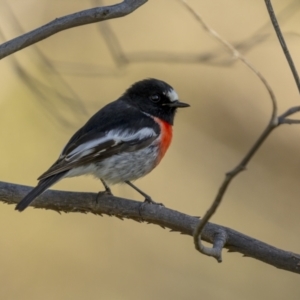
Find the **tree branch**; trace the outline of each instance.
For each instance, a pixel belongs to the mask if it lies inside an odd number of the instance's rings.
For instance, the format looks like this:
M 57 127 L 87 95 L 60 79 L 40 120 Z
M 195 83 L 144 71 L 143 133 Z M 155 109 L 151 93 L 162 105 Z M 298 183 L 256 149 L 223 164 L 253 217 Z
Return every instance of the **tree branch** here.
M 144 205 L 141 214 L 140 209 L 141 202 L 125 199 L 104 194 L 86 193 L 58 191 L 48 190 L 32 203 L 32 207 L 54 210 L 60 212 L 74 212 L 91 213 L 100 215 L 104 214 L 116 216 L 121 219 L 131 219 L 140 222 L 146 222 L 168 228 L 174 231 L 193 236 L 194 230 L 199 222 L 199 219 L 165 207 L 156 205 Z M 300 255 L 279 249 L 229 228 L 211 223 L 207 223 L 202 234 L 202 239 L 213 244 L 216 252 L 224 246 L 231 252 L 238 252 L 246 256 L 254 258 L 281 269 L 300 274 Z M 4 182 L 0 182 L 0 201 L 9 204 L 16 204 L 32 189 L 27 186 L 13 184 Z
M 219 239 L 216 247 L 216 243 L 214 243 L 213 248 L 205 247 L 201 242 L 201 236 L 207 223 L 219 207 L 232 180 L 240 173 L 245 170 L 250 161 L 274 129 L 283 124 L 300 124 L 299 120 L 285 118 L 299 111 L 300 107 L 292 107 L 286 112 L 279 116 L 277 114 L 277 101 L 274 93 L 268 82 L 259 71 L 255 69 L 253 65 L 231 44 L 223 38 L 209 26 L 204 21 L 200 14 L 195 11 L 185 0 L 181 0 L 185 7 L 200 24 L 203 28 L 205 30 L 232 52 L 233 56 L 243 62 L 260 80 L 263 83 L 269 94 L 272 105 L 272 110 L 271 117 L 267 126 L 240 162 L 239 164 L 226 174 L 224 179 L 218 191 L 214 200 L 208 210 L 200 221 L 196 227 L 193 235 L 195 247 L 198 251 L 206 255 L 216 258 L 218 262 L 222 261 L 221 253 L 222 251 L 222 247 L 225 243 L 226 236 L 222 235 L 223 234 L 218 235 Z M 288 51 L 281 33 L 278 23 L 276 23 L 278 28 L 277 33 L 294 75 L 296 82 L 297 82 L 298 75 Z M 265 0 L 271 16 L 272 21 L 277 21 L 271 6 L 270 0 Z M 276 31 L 276 26 L 274 24 L 275 29 Z
M 125 0 L 118 4 L 110 6 L 100 7 L 85 10 L 72 14 L 58 18 L 48 23 L 43 26 L 29 32 L 11 40 L 0 45 L 0 59 L 27 47 L 51 36 L 61 31 L 71 28 L 84 25 L 102 21 L 110 19 L 122 17 L 131 13 L 135 10 L 142 5 L 148 1 L 146 0 Z
M 66 212 L 76 212 L 113 215 L 121 219 L 127 218 L 140 222 L 146 222 L 159 225 L 184 234 L 193 235 L 196 247 L 202 253 L 215 257 L 220 263 L 222 248 L 226 248 L 231 252 L 238 252 L 282 269 L 300 274 L 300 255 L 285 251 L 274 247 L 226 227 L 207 222 L 219 205 L 232 179 L 239 173 L 244 170 L 250 160 L 273 129 L 282 124 L 300 124 L 299 120 L 285 118 L 300 110 L 297 106 L 277 118 L 277 108 L 275 96 L 267 81 L 231 44 L 227 42 L 203 22 L 200 16 L 190 9 L 193 14 L 207 31 L 222 42 L 226 47 L 232 51 L 234 58 L 238 58 L 252 70 L 261 80 L 270 94 L 273 107 L 272 115 L 270 123 L 257 141 L 249 151 L 239 165 L 227 174 L 212 206 L 202 220 L 170 209 L 154 205 L 144 205 L 141 213 L 141 203 L 135 201 L 102 194 L 84 193 L 53 191 L 48 191 L 32 203 L 34 207 Z M 7 56 L 63 30 L 83 25 L 125 16 L 144 4 L 148 0 L 125 0 L 121 3 L 111 6 L 93 8 L 62 17 L 21 36 L 0 45 L 0 59 Z M 8 183 L 0 182 L 0 201 L 10 204 L 16 204 L 28 193 L 31 188 L 25 186 Z M 213 248 L 208 248 L 202 245 L 201 239 L 213 244 Z M 293 73 L 299 89 L 299 78 Z M 292 69 L 293 64 L 286 56 Z M 266 0 L 266 4 L 271 2 Z
M 206 255 L 216 258 L 218 262 L 222 262 L 221 255 L 222 247 L 216 251 L 215 246 L 212 249 L 208 248 L 201 244 L 201 235 L 206 223 L 207 223 L 219 207 L 232 180 L 240 173 L 245 170 L 251 159 L 269 135 L 279 124 L 277 116 L 277 101 L 274 92 L 266 79 L 235 47 L 223 38 L 206 23 L 198 12 L 197 12 L 184 0 L 180 0 L 185 7 L 200 24 L 203 28 L 231 52 L 233 56 L 242 62 L 256 75 L 263 84 L 269 93 L 272 106 L 272 111 L 269 123 L 265 129 L 238 165 L 229 172 L 227 172 L 223 181 L 220 186 L 215 198 L 208 210 L 198 224 L 193 235 L 195 248 L 200 252 Z
M 276 33 L 282 49 L 286 58 L 293 75 L 295 81 L 299 92 L 300 92 L 300 79 L 292 58 L 290 54 L 289 50 L 285 42 L 285 40 L 283 36 L 278 22 L 274 11 L 272 5 L 271 0 L 265 0 L 265 3 L 273 26 Z

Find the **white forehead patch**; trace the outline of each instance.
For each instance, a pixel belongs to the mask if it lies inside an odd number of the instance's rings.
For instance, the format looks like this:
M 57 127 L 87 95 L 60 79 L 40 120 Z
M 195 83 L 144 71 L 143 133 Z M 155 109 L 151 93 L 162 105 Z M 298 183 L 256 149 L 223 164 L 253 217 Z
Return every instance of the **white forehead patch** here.
M 179 99 L 178 95 L 174 89 L 169 90 L 168 92 L 164 93 L 169 99 L 171 102 L 177 101 Z

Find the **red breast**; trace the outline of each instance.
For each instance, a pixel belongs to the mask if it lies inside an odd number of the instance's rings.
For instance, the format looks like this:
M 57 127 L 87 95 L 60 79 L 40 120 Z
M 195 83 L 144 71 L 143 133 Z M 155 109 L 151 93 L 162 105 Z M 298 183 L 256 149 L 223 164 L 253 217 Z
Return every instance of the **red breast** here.
M 172 137 L 172 126 L 168 123 L 156 117 L 154 117 L 154 120 L 159 124 L 161 132 L 160 143 L 160 149 L 158 157 L 156 163 L 157 166 L 161 160 L 164 156 L 171 143 Z

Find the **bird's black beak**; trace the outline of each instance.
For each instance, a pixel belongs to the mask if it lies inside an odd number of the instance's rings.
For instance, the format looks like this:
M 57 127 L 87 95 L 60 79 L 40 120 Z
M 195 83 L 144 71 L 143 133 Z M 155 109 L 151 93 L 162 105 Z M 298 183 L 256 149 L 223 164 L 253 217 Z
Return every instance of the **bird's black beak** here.
M 178 100 L 174 101 L 173 101 L 169 103 L 165 103 L 165 105 L 170 107 L 179 108 L 190 107 L 190 105 L 186 103 L 182 102 Z

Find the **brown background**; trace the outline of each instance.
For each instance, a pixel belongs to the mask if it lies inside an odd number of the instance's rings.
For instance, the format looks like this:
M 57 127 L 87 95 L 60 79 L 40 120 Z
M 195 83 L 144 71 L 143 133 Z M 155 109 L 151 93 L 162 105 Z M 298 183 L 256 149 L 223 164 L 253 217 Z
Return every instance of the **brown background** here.
M 252 72 L 238 61 L 226 67 L 200 63 L 171 63 L 150 61 L 129 64 L 119 69 L 96 24 L 65 31 L 1 61 L 0 118 L 1 161 L 0 180 L 35 186 L 37 177 L 48 168 L 56 158 L 72 133 L 78 128 L 98 109 L 121 94 L 131 83 L 150 76 L 163 79 L 175 87 L 182 100 L 191 104 L 191 108 L 180 111 L 176 118 L 173 144 L 160 166 L 148 176 L 138 181 L 137 185 L 166 206 L 193 215 L 203 215 L 211 202 L 225 173 L 237 163 L 267 124 L 271 106 L 268 94 L 261 83 Z M 257 261 L 224 251 L 222 264 L 196 253 L 191 238 L 155 226 L 120 220 L 112 217 L 77 214 L 58 214 L 54 212 L 30 209 L 21 214 L 14 211 L 14 207 L 2 204 L 0 212 L 0 299 L 253 299 L 300 299 L 299 276 L 283 271 Z M 300 204 L 300 159 L 299 126 L 285 126 L 275 131 L 253 159 L 247 170 L 234 181 L 213 221 L 240 231 L 277 247 L 299 253 Z M 180 55 L 185 61 L 191 54 L 198 55 L 216 53 L 219 61 L 231 62 L 231 55 L 206 33 L 178 1 L 162 1 L 152 0 L 128 17 L 107 22 L 118 38 L 124 53 L 136 56 L 135 52 L 143 53 L 148 61 L 154 51 Z M 254 44 L 246 56 L 268 80 L 277 97 L 280 112 L 299 103 L 299 96 L 290 71 L 271 27 L 261 28 L 269 22 L 264 1 L 203 1 L 189 1 L 214 29 L 231 42 L 256 41 L 252 36 L 256 31 L 267 34 L 264 42 Z M 0 28 L 6 40 L 22 34 L 17 21 L 26 32 L 61 16 L 94 6 L 96 2 L 82 1 L 0 1 Z M 296 64 L 300 65 L 299 52 L 299 6 L 295 5 L 288 12 L 288 17 L 282 20 L 282 28 Z M 55 188 L 76 191 L 98 191 L 102 184 L 88 176 L 61 181 Z M 140 196 L 124 185 L 112 187 L 116 195 L 141 200 Z M 86 109 L 86 115 L 71 99 L 75 99 L 64 83 L 69 84 Z M 292 1 L 273 0 L 277 14 L 289 5 Z M 53 64 L 59 75 L 46 65 L 37 49 Z M 24 80 L 24 72 L 42 82 Z M 64 105 L 59 93 L 70 99 Z M 34 93 L 32 87 L 41 89 L 40 94 Z M 69 123 L 56 118 L 61 114 Z M 41 83 L 50 87 L 50 91 L 41 87 Z

